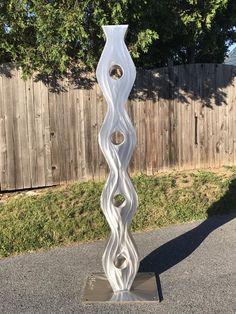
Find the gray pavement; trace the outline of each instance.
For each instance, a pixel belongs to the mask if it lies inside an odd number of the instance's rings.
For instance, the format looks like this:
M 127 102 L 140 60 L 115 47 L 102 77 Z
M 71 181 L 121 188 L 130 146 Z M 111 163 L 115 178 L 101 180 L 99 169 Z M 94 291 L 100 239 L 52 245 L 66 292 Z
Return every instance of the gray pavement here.
M 178 225 L 160 229 L 156 231 L 137 234 L 135 236 L 142 262 L 140 267 L 140 271 L 153 271 L 157 273 L 160 280 L 158 284 L 160 303 L 150 304 L 81 304 L 81 298 L 87 275 L 93 272 L 102 272 L 101 258 L 104 248 L 105 242 L 100 241 L 89 244 L 75 245 L 69 247 L 53 249 L 49 251 L 29 254 L 0 260 L 0 314 L 23 313 L 115 313 L 223 313 L 236 313 L 236 215 L 235 215 L 220 216 L 208 219 L 202 222 Z

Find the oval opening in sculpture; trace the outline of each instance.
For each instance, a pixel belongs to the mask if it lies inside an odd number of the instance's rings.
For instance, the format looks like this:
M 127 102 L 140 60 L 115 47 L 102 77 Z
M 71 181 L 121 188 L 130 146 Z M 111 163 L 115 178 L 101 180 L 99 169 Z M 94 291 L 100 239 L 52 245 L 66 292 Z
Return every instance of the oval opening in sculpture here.
M 119 269 L 123 269 L 127 267 L 128 263 L 128 262 L 126 258 L 123 254 L 119 254 L 116 258 L 114 262 L 115 267 Z
M 126 203 L 126 199 L 125 199 L 124 195 L 120 194 L 116 194 L 113 199 L 113 202 L 114 206 L 121 208 L 124 207 L 125 203 Z
M 118 145 L 122 144 L 124 141 L 124 137 L 123 133 L 119 132 L 120 131 L 117 131 L 113 132 L 111 136 L 111 140 L 113 144 Z
M 109 74 L 111 78 L 115 80 L 119 80 L 123 75 L 123 71 L 121 67 L 122 66 L 116 65 L 112 65 L 109 70 Z

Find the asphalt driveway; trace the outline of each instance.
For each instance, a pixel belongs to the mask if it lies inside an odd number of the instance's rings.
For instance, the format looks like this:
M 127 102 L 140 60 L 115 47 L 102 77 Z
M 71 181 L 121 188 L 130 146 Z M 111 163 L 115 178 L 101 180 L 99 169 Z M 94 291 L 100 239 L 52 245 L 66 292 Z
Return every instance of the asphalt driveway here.
M 141 259 L 140 272 L 156 272 L 160 303 L 146 304 L 141 303 L 125 304 L 82 304 L 81 298 L 88 274 L 102 271 L 101 259 L 105 245 L 104 241 L 55 249 L 49 251 L 29 254 L 0 260 L 0 314 L 41 313 L 79 313 L 144 313 L 222 313 L 227 314 L 236 312 L 236 214 L 214 217 L 204 221 L 173 226 L 154 231 L 137 234 L 135 236 Z

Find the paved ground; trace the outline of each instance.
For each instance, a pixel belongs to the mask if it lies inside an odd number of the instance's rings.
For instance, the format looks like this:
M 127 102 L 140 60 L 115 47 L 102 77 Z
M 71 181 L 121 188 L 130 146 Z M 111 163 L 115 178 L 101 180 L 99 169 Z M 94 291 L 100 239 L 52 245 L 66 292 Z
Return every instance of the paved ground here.
M 173 226 L 152 232 L 137 234 L 135 238 L 140 251 L 142 271 L 154 271 L 159 273 L 160 282 L 159 286 L 160 298 L 164 299 L 158 304 L 99 304 L 85 305 L 81 304 L 81 297 L 86 278 L 89 273 L 102 271 L 101 258 L 104 248 L 104 242 L 100 241 L 86 245 L 81 245 L 58 249 L 0 260 L 0 314 L 23 313 L 58 313 L 140 313 L 225 313 L 236 313 L 236 222 L 235 215 L 207 219 L 203 222 Z

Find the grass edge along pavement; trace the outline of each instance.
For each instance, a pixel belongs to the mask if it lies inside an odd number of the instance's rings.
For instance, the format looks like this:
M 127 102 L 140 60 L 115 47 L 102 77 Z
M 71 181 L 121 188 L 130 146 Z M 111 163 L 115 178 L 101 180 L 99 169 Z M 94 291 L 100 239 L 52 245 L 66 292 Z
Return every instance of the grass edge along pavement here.
M 100 196 L 105 182 L 97 182 L 89 181 L 87 182 L 71 183 L 66 185 L 38 190 L 34 192 L 6 193 L 1 194 L 0 211 L 0 257 L 12 256 L 21 253 L 79 242 L 103 239 L 107 237 L 110 229 L 100 208 Z M 176 223 L 180 223 L 203 219 L 215 214 L 225 214 L 236 210 L 236 172 L 236 167 L 229 166 L 217 171 L 209 170 L 188 171 L 161 173 L 155 176 L 140 175 L 132 178 L 139 197 L 139 206 L 133 218 L 131 228 L 132 232 L 150 230 Z

